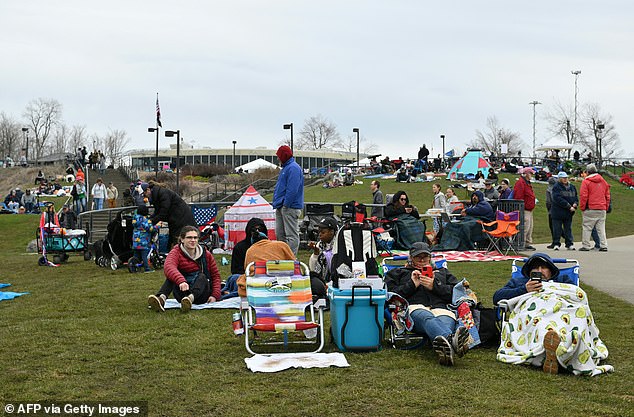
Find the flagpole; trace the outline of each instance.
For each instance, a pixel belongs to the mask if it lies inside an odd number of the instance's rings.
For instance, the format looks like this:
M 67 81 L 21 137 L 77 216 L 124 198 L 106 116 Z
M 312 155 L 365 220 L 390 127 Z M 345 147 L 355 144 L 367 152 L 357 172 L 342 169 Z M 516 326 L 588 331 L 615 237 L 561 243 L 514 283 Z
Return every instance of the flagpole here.
M 157 100 L 156 98 L 157 108 L 156 129 L 155 128 L 156 136 L 155 161 L 155 180 L 159 181 L 158 180 L 159 162 L 158 158 L 159 138 L 159 124 L 160 112 L 158 103 L 158 91 L 157 94 Z

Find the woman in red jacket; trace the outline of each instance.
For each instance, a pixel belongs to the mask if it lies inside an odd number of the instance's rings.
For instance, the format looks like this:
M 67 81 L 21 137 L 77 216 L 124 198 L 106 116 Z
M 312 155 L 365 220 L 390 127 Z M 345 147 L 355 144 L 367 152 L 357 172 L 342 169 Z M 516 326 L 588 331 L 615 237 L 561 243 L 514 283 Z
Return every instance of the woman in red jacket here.
M 533 229 L 533 211 L 536 201 L 534 191 L 531 184 L 532 176 L 535 172 L 531 167 L 525 167 L 520 172 L 521 176 L 514 186 L 513 199 L 520 200 L 524 200 L 524 214 L 525 222 L 524 226 L 525 242 L 524 250 L 534 251 L 536 247 L 532 246 L 533 241 L 532 237 Z
M 179 244 L 174 246 L 167 256 L 164 266 L 164 273 L 167 278 L 157 294 L 148 296 L 148 306 L 158 312 L 164 311 L 165 301 L 173 291 L 174 299 L 181 303 L 181 310 L 185 312 L 190 310 L 193 304 L 213 303 L 220 299 L 220 275 L 215 261 L 211 253 L 198 243 L 200 232 L 196 227 L 186 226 L 181 229 L 179 237 Z

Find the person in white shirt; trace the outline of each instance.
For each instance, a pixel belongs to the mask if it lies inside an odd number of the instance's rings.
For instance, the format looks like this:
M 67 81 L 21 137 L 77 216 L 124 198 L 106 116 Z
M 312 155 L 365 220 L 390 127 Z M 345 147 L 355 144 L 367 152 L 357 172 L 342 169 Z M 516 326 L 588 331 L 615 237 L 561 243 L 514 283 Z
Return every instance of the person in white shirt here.
M 104 201 L 106 197 L 106 187 L 103 182 L 102 178 L 98 178 L 96 182 L 92 188 L 91 193 L 95 207 L 93 208 L 96 210 L 102 210 L 103 208 Z

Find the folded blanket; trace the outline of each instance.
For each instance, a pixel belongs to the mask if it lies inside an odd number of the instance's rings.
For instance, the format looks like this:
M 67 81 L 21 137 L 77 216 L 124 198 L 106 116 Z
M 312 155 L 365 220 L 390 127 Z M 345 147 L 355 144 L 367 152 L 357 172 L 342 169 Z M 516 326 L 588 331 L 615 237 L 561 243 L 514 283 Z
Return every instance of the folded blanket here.
M 544 282 L 542 291 L 528 293 L 509 300 L 508 320 L 503 322 L 501 342 L 497 355 L 498 361 L 514 364 L 529 364 L 541 367 L 545 358 L 545 350 L 543 344 L 543 336 L 551 329 L 557 331 L 561 339 L 560 345 L 555 352 L 560 365 L 576 375 L 595 375 L 613 371 L 612 365 L 599 365 L 599 362 L 608 357 L 608 349 L 599 337 L 599 332 L 589 307 L 586 293 L 579 287 L 569 284 L 550 282 Z
M 249 358 L 245 358 L 245 362 L 248 368 L 253 372 L 276 372 L 291 368 L 323 368 L 332 366 L 343 367 L 350 367 L 343 353 L 289 353 L 287 354 L 265 355 L 255 355 Z

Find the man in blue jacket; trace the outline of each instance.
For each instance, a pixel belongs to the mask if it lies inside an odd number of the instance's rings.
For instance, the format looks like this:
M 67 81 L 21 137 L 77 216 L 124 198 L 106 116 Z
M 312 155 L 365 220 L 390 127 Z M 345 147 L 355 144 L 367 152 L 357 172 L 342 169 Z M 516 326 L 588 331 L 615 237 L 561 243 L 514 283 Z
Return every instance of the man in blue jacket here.
M 276 212 L 276 236 L 278 240 L 286 242 L 289 246 L 295 255 L 297 255 L 299 244 L 299 233 L 298 222 L 304 203 L 304 181 L 302 169 L 294 160 L 292 151 L 290 147 L 283 145 L 277 150 L 276 154 L 282 166 L 275 188 L 272 205 Z
M 491 206 L 485 199 L 484 194 L 480 191 L 475 191 L 471 197 L 471 202 L 472 204 L 468 207 L 462 210 L 462 216 L 469 216 L 488 221 L 492 221 L 496 218 L 493 210 Z
M 551 212 L 553 232 L 553 241 L 551 245 L 554 250 L 559 250 L 561 244 L 562 228 L 566 249 L 575 251 L 572 230 L 572 220 L 578 205 L 578 198 L 577 191 L 574 185 L 569 182 L 567 173 L 563 171 L 558 173 L 558 182 L 553 185 L 552 192 Z

